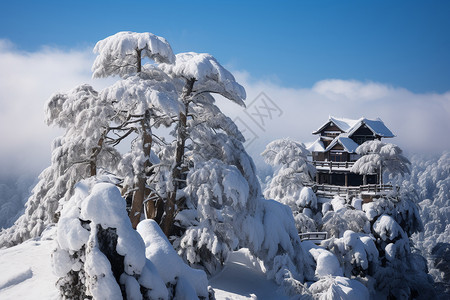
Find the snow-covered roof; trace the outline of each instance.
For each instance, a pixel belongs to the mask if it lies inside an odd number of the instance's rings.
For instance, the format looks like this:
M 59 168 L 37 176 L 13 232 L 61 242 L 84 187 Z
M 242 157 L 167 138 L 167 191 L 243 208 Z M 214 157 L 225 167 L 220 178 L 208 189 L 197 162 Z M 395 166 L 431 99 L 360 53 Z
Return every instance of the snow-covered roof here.
M 352 119 L 342 118 L 337 118 L 329 115 L 329 120 L 324 124 L 317 130 L 312 133 L 314 134 L 318 134 L 331 122 L 339 128 L 343 133 L 347 133 L 350 137 L 361 125 L 365 124 L 375 135 L 387 138 L 396 136 L 385 126 L 382 120 L 378 118 L 373 120 L 372 119 L 362 118 L 356 120 Z
M 310 151 L 311 152 L 321 152 L 325 150 L 325 148 L 322 141 L 321 141 L 319 137 L 317 140 L 307 145 L 306 149 Z
M 376 136 L 387 138 L 396 136 L 386 127 L 381 119 L 372 119 L 362 118 L 355 120 L 354 119 L 340 118 L 329 116 L 328 121 L 312 134 L 318 134 L 321 132 L 331 123 L 338 127 L 342 132 L 335 137 L 330 137 L 322 136 L 308 146 L 307 149 L 312 152 L 326 152 L 333 148 L 337 143 L 341 144 L 348 153 L 355 153 L 356 149 L 359 145 L 351 137 L 362 125 L 366 125 L 373 133 Z M 332 140 L 332 141 L 325 150 L 325 148 L 322 139 Z
M 364 119 L 366 118 L 363 119 L 364 124 L 376 134 L 382 137 L 395 137 L 395 136 L 385 125 L 381 119 L 378 118 L 375 120 Z
M 346 152 L 351 153 L 355 153 L 356 149 L 359 145 L 350 138 L 348 137 L 340 136 L 336 138 L 335 138 L 331 144 L 330 142 L 330 144 L 325 151 L 327 151 L 333 148 L 337 143 L 341 144 L 344 148 Z M 319 150 L 314 150 L 317 151 L 321 151 Z

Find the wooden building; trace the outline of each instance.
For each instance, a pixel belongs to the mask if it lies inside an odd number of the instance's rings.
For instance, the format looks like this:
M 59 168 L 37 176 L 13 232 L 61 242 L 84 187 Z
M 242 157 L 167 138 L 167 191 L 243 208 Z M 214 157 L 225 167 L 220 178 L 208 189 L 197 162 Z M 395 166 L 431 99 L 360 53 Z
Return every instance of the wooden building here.
M 363 175 L 355 174 L 350 171 L 354 163 L 360 157 L 356 152 L 356 148 L 363 143 L 370 140 L 395 137 L 394 135 L 379 118 L 374 120 L 363 118 L 356 120 L 331 117 L 320 128 L 312 133 L 318 136 L 317 140 L 308 147 L 312 154 L 312 160 L 317 170 L 316 179 L 316 185 L 324 190 L 336 191 L 340 194 L 348 194 L 353 191 L 360 191 L 384 188 L 381 184 L 381 174 L 377 173 L 373 174 Z

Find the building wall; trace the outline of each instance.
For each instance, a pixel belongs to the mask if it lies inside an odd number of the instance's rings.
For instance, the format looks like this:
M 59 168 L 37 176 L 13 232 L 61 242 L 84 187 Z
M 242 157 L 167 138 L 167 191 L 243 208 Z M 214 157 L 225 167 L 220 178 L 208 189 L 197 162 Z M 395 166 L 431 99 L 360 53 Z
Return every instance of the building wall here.
M 321 172 L 317 172 L 316 176 L 316 180 L 318 184 L 324 184 L 342 186 L 360 186 L 364 184 L 363 180 L 364 176 L 358 174 L 347 172 L 349 173 L 335 173 Z M 375 173 L 372 175 L 366 175 L 366 184 L 379 184 L 378 177 Z M 347 175 L 347 180 L 346 178 Z
M 372 140 L 376 139 L 376 137 L 372 131 L 365 125 L 363 125 L 355 131 L 350 138 L 358 144 L 360 145 L 366 141 Z

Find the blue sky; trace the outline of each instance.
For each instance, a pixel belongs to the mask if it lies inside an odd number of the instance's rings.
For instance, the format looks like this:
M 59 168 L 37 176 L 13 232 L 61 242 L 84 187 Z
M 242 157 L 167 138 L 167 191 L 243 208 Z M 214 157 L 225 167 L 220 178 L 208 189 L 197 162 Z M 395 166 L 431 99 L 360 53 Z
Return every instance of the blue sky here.
M 19 50 L 35 51 L 45 45 L 67 49 L 90 47 L 97 41 L 122 30 L 139 31 L 149 31 L 166 38 L 171 44 L 175 52 L 191 51 L 211 53 L 223 63 L 237 70 L 247 70 L 256 79 L 267 79 L 292 88 L 310 87 L 317 81 L 328 78 L 379 82 L 421 93 L 428 92 L 447 92 L 450 88 L 450 1 L 360 1 L 225 1 L 186 1 L 61 1 L 2 1 L 0 12 L 0 38 L 11 40 Z

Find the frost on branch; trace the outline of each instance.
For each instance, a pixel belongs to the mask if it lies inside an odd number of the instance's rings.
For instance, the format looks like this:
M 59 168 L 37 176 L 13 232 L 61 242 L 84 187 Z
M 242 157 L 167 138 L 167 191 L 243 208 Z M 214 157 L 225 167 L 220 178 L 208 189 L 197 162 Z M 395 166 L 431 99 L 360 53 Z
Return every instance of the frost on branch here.
M 148 58 L 159 63 L 172 63 L 176 60 L 169 43 L 163 38 L 150 33 L 118 32 L 118 33 L 98 42 L 94 48 L 94 53 L 99 53 L 92 67 L 93 77 L 95 78 L 112 76 L 117 75 L 123 76 L 140 72 L 141 59 Z
M 195 101 L 196 96 L 205 93 L 218 93 L 241 106 L 245 106 L 243 101 L 246 97 L 245 89 L 239 84 L 235 80 L 234 76 L 227 70 L 210 54 L 202 53 L 187 52 L 178 54 L 176 56 L 175 64 L 161 64 L 160 67 L 168 74 L 176 78 L 192 79 L 195 80 L 195 84 L 192 94 L 192 99 Z

